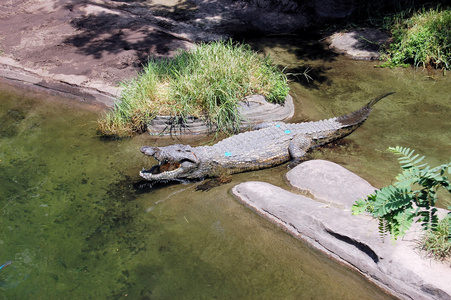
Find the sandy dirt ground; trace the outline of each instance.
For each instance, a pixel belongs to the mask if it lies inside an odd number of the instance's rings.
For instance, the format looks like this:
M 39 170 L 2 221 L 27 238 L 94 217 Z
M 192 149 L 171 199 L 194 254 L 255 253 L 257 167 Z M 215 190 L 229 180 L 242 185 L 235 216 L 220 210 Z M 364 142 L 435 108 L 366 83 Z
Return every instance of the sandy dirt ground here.
M 237 13 L 245 9 L 246 2 L 229 0 L 95 0 L 0 0 L 0 81 L 45 91 L 71 98 L 112 107 L 115 100 L 120 93 L 119 82 L 132 78 L 140 71 L 150 56 L 171 56 L 179 49 L 191 49 L 195 42 L 215 40 L 230 37 L 235 32 L 246 30 L 243 19 L 238 17 Z M 361 43 L 362 32 L 354 36 L 350 33 L 344 34 L 335 35 L 335 44 L 331 41 L 332 47 L 339 52 L 348 46 L 355 47 L 360 59 L 366 59 L 361 54 L 371 57 L 375 55 L 362 52 L 368 43 Z M 369 35 L 366 40 L 374 37 Z M 254 15 L 259 16 L 258 11 Z
M 177 4 L 179 11 L 183 9 L 185 16 L 192 8 L 183 1 L 159 1 L 167 6 L 151 0 L 151 7 L 144 2 L 94 1 L 72 0 L 67 1 L 59 0 L 52 1 L 44 0 L 0 0 L 0 77 L 12 83 L 28 83 L 54 92 L 88 101 L 100 102 L 108 106 L 112 106 L 112 99 L 118 94 L 117 83 L 134 76 L 148 59 L 149 55 L 158 56 L 171 56 L 178 49 L 189 49 L 193 45 L 192 41 L 187 35 L 176 33 L 163 27 L 171 27 L 171 20 L 163 16 L 168 14 L 177 15 L 172 5 Z

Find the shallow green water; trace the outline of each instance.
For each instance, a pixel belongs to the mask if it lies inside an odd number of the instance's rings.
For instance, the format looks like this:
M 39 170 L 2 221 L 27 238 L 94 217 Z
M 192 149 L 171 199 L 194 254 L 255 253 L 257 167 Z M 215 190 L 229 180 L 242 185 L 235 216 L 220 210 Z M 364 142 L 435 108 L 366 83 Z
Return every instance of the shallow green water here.
M 304 36 L 277 36 L 247 41 L 262 53 L 271 55 L 275 62 L 286 69 L 288 73 L 302 73 L 307 70 L 308 79 L 303 75 L 291 76 L 291 91 L 295 99 L 296 112 L 292 121 L 317 120 L 341 115 L 360 108 L 372 98 L 383 93 L 394 92 L 396 93 L 384 99 L 375 106 L 368 120 L 356 131 L 333 147 L 324 147 L 312 153 L 312 158 L 325 159 L 338 163 L 361 176 L 377 187 L 388 186 L 401 170 L 395 156 L 386 150 L 390 147 L 400 146 L 412 148 L 418 153 L 427 157 L 427 162 L 434 166 L 449 162 L 451 155 L 451 76 L 445 75 L 440 71 L 430 73 L 422 69 L 402 68 L 391 69 L 385 68 L 377 68 L 379 62 L 350 60 L 333 53 L 327 48 L 314 40 L 321 37 L 308 36 L 315 41 L 306 41 Z M 446 207 L 451 198 L 449 194 L 441 193 L 441 199 L 439 206 Z
M 2 299 L 178 299 L 360 299 L 381 299 L 384 295 L 360 276 L 311 249 L 239 204 L 227 191 L 239 181 L 271 179 L 280 185 L 285 167 L 278 167 L 269 172 L 256 172 L 237 175 L 232 183 L 206 192 L 195 191 L 195 184 L 177 184 L 150 190 L 141 186 L 137 173 L 145 162 L 138 148 L 145 143 L 153 143 L 156 139 L 145 136 L 123 141 L 101 141 L 95 134 L 95 123 L 100 112 L 68 101 L 63 103 L 47 96 L 38 99 L 30 94 L 2 86 L 0 105 L 0 209 L 0 264 L 12 260 L 12 264 L 0 271 L 0 295 Z M 174 143 L 164 139 L 160 144 Z
M 101 141 L 95 134 L 95 122 L 101 112 L 97 109 L 46 96 L 37 98 L 30 94 L 3 86 L 0 101 L 0 264 L 10 260 L 12 264 L 0 271 L 0 295 L 4 299 L 114 299 L 118 298 L 139 299 L 381 299 L 389 298 L 359 275 L 331 260 L 280 230 L 237 202 L 227 191 L 241 181 L 260 180 L 286 187 L 283 178 L 287 166 L 281 166 L 268 170 L 234 175 L 232 182 L 207 192 L 195 191 L 195 183 L 170 185 L 150 190 L 140 183 L 138 171 L 146 161 L 138 150 L 144 144 L 171 144 L 179 141 L 144 136 L 122 141 Z M 313 120 L 335 116 L 357 109 L 374 96 L 389 91 L 398 92 L 378 104 L 367 122 L 353 134 L 333 147 L 327 147 L 314 152 L 311 157 L 335 161 L 360 175 L 378 187 L 389 184 L 399 170 L 395 157 L 385 151 L 386 147 L 400 145 L 418 149 L 433 165 L 445 162 L 450 156 L 451 97 L 449 76 L 429 80 L 422 71 L 378 69 L 372 67 L 374 63 L 349 61 L 335 56 L 315 44 L 309 45 L 293 36 L 262 39 L 251 43 L 263 52 L 272 54 L 274 59 L 293 73 L 304 71 L 308 65 L 313 81 L 301 76 L 291 86 L 297 109 L 294 121 Z M 182 140 L 194 144 L 202 141 Z

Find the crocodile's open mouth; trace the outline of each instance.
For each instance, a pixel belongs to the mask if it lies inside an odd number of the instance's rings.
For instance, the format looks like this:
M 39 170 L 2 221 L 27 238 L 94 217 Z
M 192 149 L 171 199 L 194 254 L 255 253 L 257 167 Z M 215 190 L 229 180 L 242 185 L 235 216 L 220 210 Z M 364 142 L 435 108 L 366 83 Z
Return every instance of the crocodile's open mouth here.
M 181 145 L 170 145 L 172 146 L 160 147 L 162 148 L 146 146 L 141 147 L 141 152 L 146 155 L 154 158 L 158 163 L 154 165 L 149 169 L 144 169 L 140 172 L 140 176 L 149 181 L 172 180 L 180 179 L 185 177 L 197 167 L 198 163 L 196 156 L 191 152 L 189 146 Z
M 149 169 L 147 170 L 143 170 L 143 172 L 148 173 L 154 174 L 159 174 L 167 172 L 170 172 L 178 169 L 182 165 L 179 163 L 172 162 L 168 162 L 164 161 L 166 162 L 161 162 L 158 164 L 153 166 Z
M 181 163 L 177 162 L 170 162 L 165 160 L 158 163 L 158 164 L 154 165 L 149 169 L 144 169 L 140 172 L 140 176 L 148 180 L 168 180 L 177 178 L 181 173 L 185 173 L 181 167 Z

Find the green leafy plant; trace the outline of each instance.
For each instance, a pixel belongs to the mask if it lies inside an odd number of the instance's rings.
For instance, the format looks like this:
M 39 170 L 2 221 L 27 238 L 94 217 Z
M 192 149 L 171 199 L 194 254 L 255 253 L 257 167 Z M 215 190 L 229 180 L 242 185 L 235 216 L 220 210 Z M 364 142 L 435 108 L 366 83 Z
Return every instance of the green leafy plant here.
M 396 148 L 390 147 L 388 150 L 399 156 L 398 160 L 401 165 L 403 172 L 396 177 L 397 181 L 392 185 L 384 187 L 365 199 L 359 199 L 352 207 L 352 211 L 354 215 L 367 211 L 373 216 L 379 219 L 379 228 L 381 235 L 391 234 L 392 239 L 395 240 L 399 237 L 405 235 L 414 221 L 420 222 L 424 230 L 436 231 L 439 223 L 439 220 L 435 206 L 437 199 L 437 191 L 440 187 L 444 188 L 451 193 L 451 183 L 446 175 L 451 173 L 451 162 L 435 167 L 431 167 L 426 163 L 422 163 L 425 157 L 418 154 L 414 154 L 414 150 L 397 146 Z M 448 231 L 448 238 L 451 238 L 451 232 Z
M 269 102 L 282 103 L 289 91 L 286 75 L 275 66 L 269 57 L 261 57 L 247 45 L 238 44 L 230 42 L 215 42 L 207 44 L 201 44 L 189 51 L 179 51 L 174 58 L 151 58 L 138 77 L 122 83 L 123 92 L 119 101 L 115 103 L 115 108 L 99 121 L 98 129 L 103 135 L 128 136 L 145 131 L 148 123 L 157 115 L 169 115 L 179 120 L 185 120 L 189 116 L 198 117 L 213 125 L 219 130 L 233 132 L 237 129 L 241 121 L 241 117 L 238 111 L 238 101 L 251 94 L 262 94 Z
M 448 71 L 451 67 L 451 10 L 447 9 L 442 10 L 438 7 L 430 10 L 423 9 L 412 14 L 409 12 L 403 12 L 391 18 L 387 25 L 392 35 L 392 41 L 386 50 L 386 54 L 382 57 L 388 61 L 381 66 L 404 66 L 412 64 L 417 67 L 419 66 L 428 67 L 441 68 Z

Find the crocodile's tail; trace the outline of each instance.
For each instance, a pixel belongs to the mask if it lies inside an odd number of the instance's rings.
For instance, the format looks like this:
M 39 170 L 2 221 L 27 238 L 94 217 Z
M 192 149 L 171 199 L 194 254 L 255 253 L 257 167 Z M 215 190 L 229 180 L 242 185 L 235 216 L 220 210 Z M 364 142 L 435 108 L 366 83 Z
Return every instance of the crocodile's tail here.
M 390 95 L 396 93 L 394 92 L 388 92 L 390 93 L 383 94 L 371 100 L 366 106 L 369 108 L 370 108 L 382 99 Z
M 383 94 L 375 98 L 368 102 L 365 106 L 358 110 L 348 114 L 342 116 L 337 118 L 336 120 L 341 123 L 344 127 L 348 127 L 357 126 L 363 123 L 368 117 L 371 112 L 373 105 L 374 105 L 382 99 L 392 94 L 394 94 L 394 92 L 390 92 L 390 93 Z

